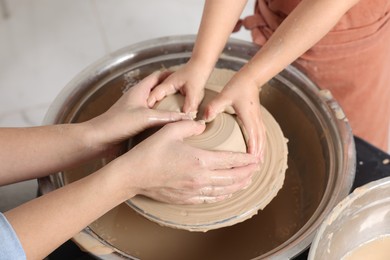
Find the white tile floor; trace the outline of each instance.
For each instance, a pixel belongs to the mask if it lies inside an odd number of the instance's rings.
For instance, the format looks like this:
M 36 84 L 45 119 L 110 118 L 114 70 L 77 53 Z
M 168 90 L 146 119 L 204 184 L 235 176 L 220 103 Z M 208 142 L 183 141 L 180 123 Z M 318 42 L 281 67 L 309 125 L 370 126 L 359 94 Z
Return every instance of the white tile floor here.
M 196 34 L 200 20 L 204 1 L 196 0 L 109 0 L 0 0 L 7 5 L 0 5 L 0 127 L 9 126 L 33 126 L 41 124 L 45 113 L 52 101 L 63 87 L 79 72 L 88 65 L 108 53 L 125 46 L 148 39 L 170 35 L 187 34 Z M 5 211 L 35 197 L 37 188 L 36 180 L 25 182 L 0 188 L 0 211 Z M 242 16 L 252 14 L 254 0 L 250 0 Z M 249 32 L 242 31 L 232 37 L 250 40 Z

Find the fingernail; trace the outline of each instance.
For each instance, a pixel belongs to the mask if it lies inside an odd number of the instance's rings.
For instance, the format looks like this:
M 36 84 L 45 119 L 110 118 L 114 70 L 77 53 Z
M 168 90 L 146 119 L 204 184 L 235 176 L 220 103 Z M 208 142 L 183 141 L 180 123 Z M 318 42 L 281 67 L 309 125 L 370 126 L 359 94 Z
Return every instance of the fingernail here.
M 204 118 L 203 120 L 208 123 L 212 121 L 213 120 L 211 120 L 208 118 Z
M 216 118 L 217 114 L 213 113 L 209 113 L 208 115 L 205 115 L 204 120 L 206 120 L 206 122 L 210 122 L 214 120 Z
M 206 124 L 205 120 L 198 120 L 197 122 L 200 124 L 205 125 Z
M 152 107 L 155 101 L 154 97 L 153 99 L 149 99 L 147 102 L 148 106 L 151 107 Z
M 192 120 L 194 119 L 187 114 L 185 113 L 179 113 L 181 117 L 181 119 L 186 120 Z

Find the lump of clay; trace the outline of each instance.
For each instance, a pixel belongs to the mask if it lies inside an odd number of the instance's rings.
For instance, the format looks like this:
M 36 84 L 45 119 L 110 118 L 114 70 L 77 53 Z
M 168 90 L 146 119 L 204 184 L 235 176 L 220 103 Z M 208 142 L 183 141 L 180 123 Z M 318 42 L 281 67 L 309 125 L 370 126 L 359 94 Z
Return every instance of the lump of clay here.
M 239 125 L 236 120 L 234 115 L 232 115 L 225 113 L 221 113 L 212 121 L 206 124 L 206 130 L 200 135 L 191 137 L 186 139 L 186 143 L 199 148 L 209 150 L 223 151 L 246 152 L 246 144 Z M 161 102 L 156 104 L 155 109 L 180 112 L 180 110 L 183 106 L 184 102 L 184 98 L 181 94 L 176 94 L 165 97 Z M 198 109 L 198 117 L 202 117 L 205 106 L 207 104 L 217 95 L 217 92 L 211 90 L 214 86 L 208 85 L 205 90 L 205 96 Z
M 236 224 L 250 218 L 265 207 L 277 194 L 283 185 L 287 163 L 287 142 L 278 124 L 269 112 L 262 107 L 263 122 L 266 128 L 267 148 L 261 169 L 254 174 L 251 185 L 246 189 L 235 193 L 231 198 L 215 203 L 195 205 L 176 205 L 159 202 L 143 196 L 137 196 L 131 199 L 127 203 L 140 214 L 147 218 L 164 226 L 195 231 L 206 231 Z M 205 131 L 200 135 L 189 138 L 185 141 L 192 145 L 203 149 L 242 152 L 246 152 L 245 140 L 235 116 L 225 113 L 220 113 L 215 120 L 207 124 Z M 180 111 L 185 98 L 178 93 L 167 97 L 156 105 L 156 109 L 175 111 Z M 202 115 L 205 106 L 216 94 L 221 87 L 214 84 L 206 85 L 205 97 L 199 108 L 199 114 Z M 227 73 L 226 69 L 213 72 L 214 77 L 219 81 Z

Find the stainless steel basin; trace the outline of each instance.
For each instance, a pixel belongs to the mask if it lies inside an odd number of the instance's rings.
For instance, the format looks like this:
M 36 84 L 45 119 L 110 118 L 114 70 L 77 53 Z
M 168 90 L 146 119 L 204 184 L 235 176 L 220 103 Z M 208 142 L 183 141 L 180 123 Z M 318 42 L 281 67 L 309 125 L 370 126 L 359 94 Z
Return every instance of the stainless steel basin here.
M 334 206 L 349 193 L 355 175 L 355 151 L 352 133 L 347 120 L 338 104 L 328 91 L 319 89 L 295 67 L 289 66 L 266 85 L 261 92 L 261 103 L 268 109 L 278 122 L 289 141 L 289 165 L 284 186 L 277 196 L 265 209 L 249 220 L 233 226 L 203 233 L 191 232 L 162 227 L 139 216 L 125 204 L 119 206 L 87 227 L 81 233 L 72 239 L 90 253 L 100 259 L 120 259 L 124 258 L 160 259 L 288 259 L 298 255 L 310 245 L 317 229 Z M 185 63 L 191 55 L 195 36 L 176 36 L 154 39 L 124 48 L 105 57 L 88 67 L 66 86 L 50 107 L 45 120 L 46 124 L 81 122 L 100 114 L 110 107 L 122 95 L 122 90 L 155 70 Z M 43 194 L 86 176 L 106 163 L 108 158 L 101 158 L 86 163 L 78 168 L 70 171 L 55 173 L 49 177 L 40 179 L 39 186 Z M 218 62 L 217 67 L 238 70 L 257 52 L 258 47 L 248 42 L 230 39 Z

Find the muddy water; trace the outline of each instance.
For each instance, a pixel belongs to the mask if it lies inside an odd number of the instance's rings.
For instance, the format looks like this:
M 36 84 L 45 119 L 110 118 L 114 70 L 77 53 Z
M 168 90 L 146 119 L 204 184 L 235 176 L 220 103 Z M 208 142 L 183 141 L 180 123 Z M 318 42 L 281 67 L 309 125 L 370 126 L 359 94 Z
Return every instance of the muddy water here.
M 289 140 L 289 155 L 288 168 L 284 185 L 274 200 L 262 211 L 247 221 L 233 226 L 210 231 L 204 233 L 184 231 L 161 226 L 140 216 L 125 204 L 120 205 L 90 225 L 91 229 L 100 237 L 114 247 L 128 255 L 145 259 L 248 259 L 257 257 L 272 250 L 292 237 L 311 217 L 318 206 L 324 192 L 326 181 L 326 168 L 321 141 L 321 133 L 318 133 L 306 111 L 302 109 L 288 97 L 291 93 L 273 88 L 266 87 L 262 92 L 262 103 L 271 113 L 279 123 L 285 135 Z M 121 95 L 122 81 L 116 81 L 105 87 L 90 97 L 81 110 L 71 121 L 75 122 L 84 121 L 105 111 Z M 79 179 L 101 167 L 105 160 L 92 161 L 74 170 L 64 173 L 65 184 Z
M 385 235 L 365 243 L 352 250 L 343 257 L 342 260 L 364 260 L 368 259 L 381 260 L 386 260 L 390 259 L 390 235 Z

